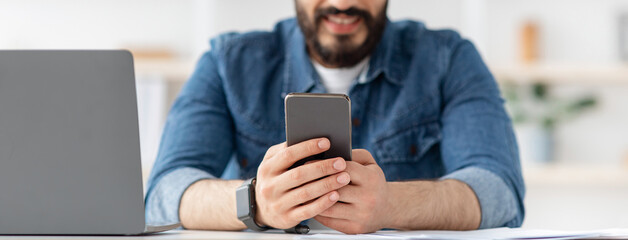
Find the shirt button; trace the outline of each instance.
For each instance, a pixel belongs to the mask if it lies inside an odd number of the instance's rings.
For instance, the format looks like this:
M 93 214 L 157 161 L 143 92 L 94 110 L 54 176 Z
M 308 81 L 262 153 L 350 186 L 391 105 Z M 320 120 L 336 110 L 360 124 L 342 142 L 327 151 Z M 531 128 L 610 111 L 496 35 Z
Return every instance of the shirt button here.
M 240 166 L 242 167 L 246 167 L 248 163 L 248 160 L 246 158 L 242 158 L 240 161 Z
M 417 148 L 415 144 L 412 144 L 409 149 L 410 154 L 414 156 L 415 155 L 417 154 Z
M 352 121 L 352 125 L 356 127 L 360 126 L 361 122 L 360 119 L 356 118 L 353 118 Z

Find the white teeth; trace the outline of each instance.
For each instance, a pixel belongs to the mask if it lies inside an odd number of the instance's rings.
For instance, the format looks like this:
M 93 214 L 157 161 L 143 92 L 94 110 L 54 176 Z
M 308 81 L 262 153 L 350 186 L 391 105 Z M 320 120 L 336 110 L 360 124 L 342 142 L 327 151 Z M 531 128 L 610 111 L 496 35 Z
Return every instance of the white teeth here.
M 357 21 L 358 19 L 358 17 L 356 16 L 344 18 L 337 17 L 332 15 L 328 15 L 328 19 L 332 22 L 338 24 L 351 24 Z

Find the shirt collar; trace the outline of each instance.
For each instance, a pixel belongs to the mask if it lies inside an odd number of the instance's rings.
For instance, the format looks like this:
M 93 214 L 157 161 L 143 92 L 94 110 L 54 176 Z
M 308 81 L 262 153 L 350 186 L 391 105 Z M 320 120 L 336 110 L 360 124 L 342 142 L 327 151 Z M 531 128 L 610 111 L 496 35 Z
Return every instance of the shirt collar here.
M 311 62 L 306 49 L 305 40 L 300 29 L 297 25 L 289 34 L 285 55 L 284 80 L 281 95 L 283 99 L 288 93 L 295 92 L 324 92 L 324 88 L 320 87 L 316 87 L 319 78 Z M 398 38 L 395 37 L 394 30 L 391 26 L 391 22 L 387 19 L 386 26 L 382 38 L 371 55 L 367 71 L 365 76 L 360 76 L 359 83 L 368 83 L 374 80 L 380 75 L 385 75 L 384 79 L 396 85 L 401 85 L 403 69 L 400 61 L 394 61 L 394 56 L 398 56 L 401 47 Z
M 379 75 L 383 74 L 385 80 L 397 85 L 402 85 L 403 75 L 405 71 L 403 67 L 403 62 L 399 59 L 395 59 L 395 57 L 401 56 L 401 46 L 402 44 L 396 35 L 394 27 L 388 19 L 387 20 L 385 30 L 380 41 L 371 55 L 371 59 L 369 63 L 369 68 L 366 76 L 365 83 L 375 80 Z
M 314 69 L 314 68 L 309 59 L 305 44 L 305 39 L 297 25 L 289 34 L 285 55 L 285 62 L 284 79 L 281 97 L 284 98 L 288 94 L 292 92 L 309 92 L 315 84 L 318 78 L 318 76 Z

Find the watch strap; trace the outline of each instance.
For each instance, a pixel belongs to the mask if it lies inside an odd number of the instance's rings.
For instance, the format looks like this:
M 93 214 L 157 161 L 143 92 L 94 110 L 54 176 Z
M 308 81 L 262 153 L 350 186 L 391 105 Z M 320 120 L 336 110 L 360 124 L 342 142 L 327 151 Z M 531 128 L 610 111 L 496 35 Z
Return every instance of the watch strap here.
M 236 195 L 237 206 L 238 212 L 238 218 L 250 229 L 256 231 L 265 231 L 273 228 L 270 227 L 259 225 L 255 220 L 257 205 L 255 201 L 255 188 L 256 178 L 252 178 L 245 181 L 238 189 Z M 247 212 L 240 212 L 245 211 Z M 248 211 L 245 210 L 248 209 Z

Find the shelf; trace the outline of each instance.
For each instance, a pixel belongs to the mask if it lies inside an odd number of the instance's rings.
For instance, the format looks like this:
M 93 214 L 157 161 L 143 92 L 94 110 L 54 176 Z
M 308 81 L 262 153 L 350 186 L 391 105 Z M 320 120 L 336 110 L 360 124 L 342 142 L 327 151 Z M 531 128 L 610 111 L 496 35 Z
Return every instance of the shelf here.
M 628 187 L 628 168 L 621 166 L 588 165 L 574 166 L 563 164 L 552 164 L 548 165 L 524 165 L 522 170 L 525 182 L 529 185 L 554 185 L 587 186 L 619 186 Z
M 196 61 L 191 59 L 187 60 L 167 59 L 150 59 L 137 58 L 135 61 L 135 71 L 137 76 L 158 76 L 168 82 L 183 82 L 187 81 L 189 77 L 193 72 Z M 140 79 L 153 79 L 151 78 L 137 78 Z
M 518 65 L 491 65 L 490 69 L 499 82 L 504 82 L 509 81 L 517 83 L 523 83 L 540 82 L 558 84 L 570 84 L 574 83 L 581 84 L 628 84 L 628 63 L 624 64 L 619 63 L 613 64 L 598 65 L 582 64 L 552 63 L 538 63 L 540 64 Z
M 555 63 L 538 63 L 540 64 L 518 65 L 491 65 L 490 69 L 499 82 L 504 82 L 508 81 L 518 83 L 525 83 L 540 82 L 556 84 L 628 84 L 628 64 L 615 64 L 599 65 L 577 64 Z M 193 72 L 196 61 L 192 59 L 179 60 L 175 59 L 144 59 L 140 58 L 135 60 L 135 67 L 137 75 L 156 75 L 162 77 L 169 82 L 185 82 Z

